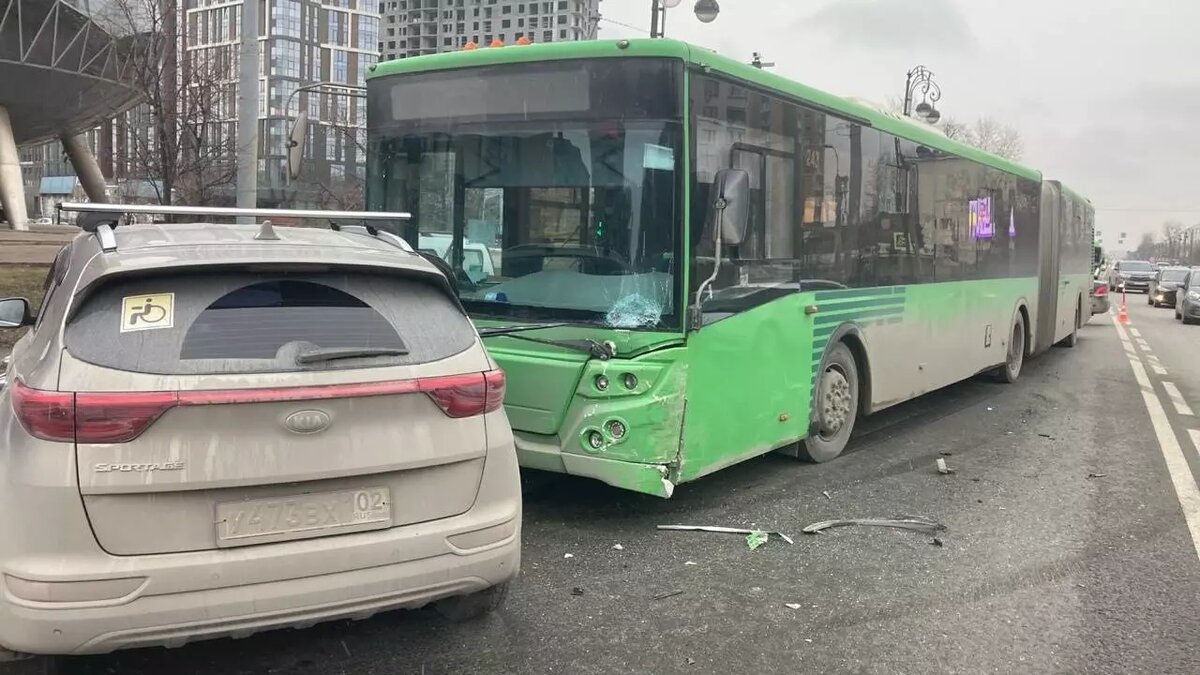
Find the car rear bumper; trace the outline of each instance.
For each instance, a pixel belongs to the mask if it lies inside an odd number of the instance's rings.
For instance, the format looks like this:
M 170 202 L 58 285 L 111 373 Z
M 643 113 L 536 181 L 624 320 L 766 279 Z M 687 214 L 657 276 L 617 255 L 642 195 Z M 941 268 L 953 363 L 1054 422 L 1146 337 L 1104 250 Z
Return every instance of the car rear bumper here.
M 192 641 L 224 637 L 242 637 L 265 630 L 288 627 L 305 628 L 319 622 L 347 618 L 362 619 L 381 611 L 422 606 L 436 600 L 481 590 L 513 578 L 520 565 L 519 526 L 512 537 L 500 544 L 469 555 L 450 553 L 434 557 L 328 575 L 214 589 L 137 597 L 117 605 L 62 608 L 33 607 L 15 603 L 10 587 L 5 588 L 6 601 L 0 623 L 6 648 L 19 652 L 53 654 L 94 654 L 129 648 L 160 646 L 173 647 Z M 219 575 L 219 566 L 211 574 Z
M 1189 319 L 1200 319 L 1200 303 L 1190 302 L 1184 302 L 1182 308 L 1182 315 Z
M 1092 296 L 1091 301 L 1091 314 L 1100 314 L 1109 311 L 1110 303 L 1107 295 L 1105 296 Z
M 1126 280 L 1118 282 L 1117 288 L 1132 291 L 1141 291 L 1148 292 L 1150 287 L 1150 281 L 1146 280 Z
M 113 556 L 100 549 L 85 524 L 76 487 L 38 488 L 25 484 L 0 495 L 0 513 L 45 513 L 54 525 L 53 537 L 35 519 L 11 518 L 0 546 L 0 646 L 12 651 L 36 654 L 93 654 L 134 647 L 175 646 L 196 640 L 228 636 L 241 637 L 268 629 L 305 626 L 340 618 L 363 618 L 385 610 L 418 607 L 443 598 L 471 593 L 514 578 L 519 571 L 522 509 L 516 453 L 502 410 L 491 414 L 502 431 L 489 434 L 489 450 L 474 506 L 459 516 L 375 531 L 224 549 L 168 554 Z

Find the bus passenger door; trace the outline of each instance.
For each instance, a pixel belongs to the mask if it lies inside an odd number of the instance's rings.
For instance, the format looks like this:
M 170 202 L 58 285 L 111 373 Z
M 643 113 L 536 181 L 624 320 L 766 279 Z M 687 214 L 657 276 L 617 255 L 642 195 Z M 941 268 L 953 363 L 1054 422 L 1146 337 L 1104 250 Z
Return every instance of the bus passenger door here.
M 1054 345 L 1058 324 L 1058 307 L 1060 295 L 1060 256 L 1061 242 L 1059 232 L 1061 225 L 1061 194 L 1059 186 L 1051 181 L 1043 181 L 1039 214 L 1039 285 L 1035 325 L 1030 332 L 1034 339 L 1029 353 L 1038 353 Z

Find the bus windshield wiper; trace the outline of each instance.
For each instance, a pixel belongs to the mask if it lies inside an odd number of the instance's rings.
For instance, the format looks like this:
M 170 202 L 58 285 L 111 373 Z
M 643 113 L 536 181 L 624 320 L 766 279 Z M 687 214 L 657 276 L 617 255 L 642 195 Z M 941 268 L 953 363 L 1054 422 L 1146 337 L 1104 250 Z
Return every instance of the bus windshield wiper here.
M 404 348 L 379 348 L 351 347 L 349 348 L 338 348 L 316 349 L 300 353 L 296 358 L 296 364 L 309 364 L 342 359 L 361 358 L 380 356 L 401 356 L 406 355 L 410 352 Z
M 500 327 L 480 330 L 479 334 L 483 338 L 503 336 L 525 341 L 579 351 L 601 360 L 608 360 L 615 355 L 608 345 L 601 343 L 589 338 L 585 338 L 577 340 L 558 340 L 537 338 L 519 334 L 528 331 L 547 328 L 563 327 L 571 324 L 561 323 L 553 324 L 537 324 Z
M 541 324 L 513 325 L 479 329 L 479 334 L 483 337 L 490 337 L 510 334 L 534 330 L 563 327 L 571 324 L 563 323 L 547 323 Z

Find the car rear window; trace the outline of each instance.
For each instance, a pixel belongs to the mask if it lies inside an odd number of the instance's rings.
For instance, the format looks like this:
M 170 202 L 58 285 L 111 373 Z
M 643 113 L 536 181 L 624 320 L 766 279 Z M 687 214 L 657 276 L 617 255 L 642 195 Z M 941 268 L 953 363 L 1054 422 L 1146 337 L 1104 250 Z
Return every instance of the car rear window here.
M 475 342 L 473 327 L 457 305 L 439 289 L 418 279 L 357 273 L 299 274 L 262 274 L 221 272 L 119 279 L 102 287 L 85 301 L 66 326 L 66 347 L 72 355 L 89 363 L 123 370 L 159 374 L 202 374 L 307 371 L 424 363 L 446 358 L 469 348 Z M 336 350 L 382 350 L 386 354 L 298 363 L 299 355 Z
M 1163 281 L 1178 282 L 1182 281 L 1188 273 L 1186 269 L 1171 269 L 1162 271 L 1161 277 Z

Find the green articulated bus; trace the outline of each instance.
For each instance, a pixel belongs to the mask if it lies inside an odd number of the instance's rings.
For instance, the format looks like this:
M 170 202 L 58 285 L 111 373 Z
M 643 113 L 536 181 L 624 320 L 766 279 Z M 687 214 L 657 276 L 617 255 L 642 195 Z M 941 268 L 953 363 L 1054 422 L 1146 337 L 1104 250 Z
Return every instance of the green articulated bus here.
M 858 418 L 988 370 L 1010 383 L 1018 377 L 1025 359 L 1056 344 L 1073 345 L 1088 309 L 1093 210 L 1086 200 L 1035 171 L 951 140 L 930 127 L 828 94 L 689 44 L 661 39 L 556 43 L 469 50 L 380 63 L 368 77 L 368 208 L 412 212 L 405 238 L 442 258 L 457 277 L 460 297 L 508 379 L 506 405 L 523 467 L 590 477 L 621 488 L 669 498 L 676 486 L 772 450 L 823 463 L 840 455 Z

